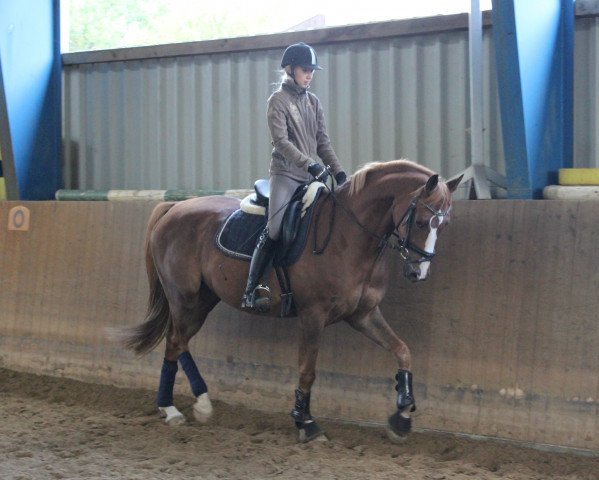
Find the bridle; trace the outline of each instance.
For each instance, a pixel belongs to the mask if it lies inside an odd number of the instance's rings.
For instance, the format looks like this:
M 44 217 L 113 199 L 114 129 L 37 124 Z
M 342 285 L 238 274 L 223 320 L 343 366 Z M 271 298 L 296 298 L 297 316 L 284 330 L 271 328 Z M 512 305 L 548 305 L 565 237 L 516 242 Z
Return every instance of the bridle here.
M 412 231 L 415 220 L 415 214 L 418 204 L 422 205 L 433 214 L 429 221 L 429 226 L 434 218 L 441 219 L 449 214 L 451 207 L 444 211 L 434 209 L 432 206 L 422 201 L 421 198 L 422 192 L 414 199 L 413 199 L 399 222 L 388 236 L 388 238 L 392 236 L 397 237 L 397 245 L 390 244 L 387 238 L 387 244 L 393 249 L 398 250 L 403 259 L 412 263 L 417 263 L 430 262 L 436 254 L 435 252 L 429 252 L 422 249 L 412 243 L 411 238 Z M 399 232 L 400 227 L 406 225 L 406 235 L 402 238 Z M 410 260 L 410 251 L 420 256 L 419 260 Z
M 438 210 L 421 200 L 422 191 L 412 200 L 398 223 L 394 225 L 392 230 L 388 233 L 382 236 L 378 235 L 363 224 L 359 220 L 353 212 L 338 200 L 333 189 L 329 189 L 327 184 L 327 188 L 333 201 L 333 210 L 331 223 L 329 231 L 322 247 L 317 248 L 317 235 L 315 231 L 313 254 L 319 255 L 323 253 L 329 243 L 335 219 L 335 207 L 338 206 L 347 214 L 350 219 L 366 233 L 379 241 L 378 248 L 380 253 L 387 247 L 398 252 L 404 261 L 410 263 L 418 263 L 431 262 L 436 252 L 428 252 L 420 248 L 412 243 L 411 238 L 413 228 L 415 220 L 415 214 L 418 204 L 422 205 L 433 214 L 429 222 L 429 226 L 434 218 L 441 219 L 450 213 L 451 205 L 446 211 Z M 406 235 L 402 238 L 399 231 L 404 224 L 406 227 Z M 411 259 L 411 252 L 418 255 L 419 259 Z M 392 242 L 391 237 L 395 237 L 398 241 Z M 315 224 L 318 225 L 319 211 L 316 220 Z

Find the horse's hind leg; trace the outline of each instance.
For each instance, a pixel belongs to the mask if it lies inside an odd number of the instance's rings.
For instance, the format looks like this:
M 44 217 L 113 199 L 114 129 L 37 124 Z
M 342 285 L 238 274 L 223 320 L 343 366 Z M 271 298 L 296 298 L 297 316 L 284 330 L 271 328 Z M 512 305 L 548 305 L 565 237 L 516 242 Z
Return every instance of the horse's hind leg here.
M 198 421 L 206 422 L 212 414 L 212 406 L 208 394 L 208 389 L 189 350 L 189 341 L 201 328 L 208 314 L 220 300 L 203 284 L 198 294 L 185 298 L 179 293 L 173 294 L 169 300 L 172 320 L 170 328 L 166 336 L 166 346 L 157 398 L 157 404 L 161 413 L 166 417 L 165 422 L 170 425 L 176 425 L 184 422 L 184 416 L 173 404 L 173 393 L 176 374 L 180 364 L 187 377 L 196 402 L 193 407 L 194 416 Z
M 196 401 L 193 406 L 193 413 L 196 420 L 202 423 L 206 423 L 212 415 L 213 409 L 208 393 L 208 388 L 198 369 L 196 364 L 188 350 L 186 350 L 179 355 L 178 360 L 182 367 L 189 381 L 192 393 L 196 399 Z

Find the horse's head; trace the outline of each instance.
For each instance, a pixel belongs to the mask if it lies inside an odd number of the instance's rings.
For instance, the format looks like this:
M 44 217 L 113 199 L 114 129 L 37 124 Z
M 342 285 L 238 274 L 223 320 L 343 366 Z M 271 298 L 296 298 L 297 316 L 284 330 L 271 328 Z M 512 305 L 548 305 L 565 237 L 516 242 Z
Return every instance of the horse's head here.
M 434 174 L 429 177 L 425 185 L 417 191 L 406 209 L 404 201 L 394 206 L 393 219 L 396 228 L 395 233 L 398 238 L 400 252 L 404 260 L 404 274 L 409 280 L 416 281 L 424 280 L 428 277 L 430 270 L 430 263 L 435 254 L 435 246 L 438 236 L 445 226 L 449 223 L 452 203 L 452 194 L 459 184 L 463 176 L 447 182 L 440 181 L 438 175 Z

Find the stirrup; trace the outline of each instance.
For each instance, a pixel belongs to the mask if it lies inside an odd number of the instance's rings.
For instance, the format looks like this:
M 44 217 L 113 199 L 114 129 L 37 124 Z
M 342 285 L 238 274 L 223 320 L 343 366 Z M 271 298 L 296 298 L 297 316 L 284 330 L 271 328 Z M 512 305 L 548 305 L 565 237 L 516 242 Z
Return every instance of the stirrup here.
M 266 285 L 260 284 L 255 287 L 253 291 L 243 294 L 241 308 L 255 311 L 259 313 L 265 313 L 270 311 L 270 305 L 271 301 L 270 294 L 271 293 L 269 287 Z M 263 292 L 263 296 L 256 297 L 256 293 Z

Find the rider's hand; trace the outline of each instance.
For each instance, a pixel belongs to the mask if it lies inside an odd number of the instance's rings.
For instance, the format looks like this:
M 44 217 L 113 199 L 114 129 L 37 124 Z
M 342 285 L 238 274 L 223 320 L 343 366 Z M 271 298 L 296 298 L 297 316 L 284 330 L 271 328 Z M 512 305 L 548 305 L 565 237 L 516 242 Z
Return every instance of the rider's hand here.
M 308 171 L 314 178 L 316 180 L 324 183 L 327 179 L 330 174 L 328 170 L 318 163 L 314 162 L 308 166 Z
M 344 171 L 340 171 L 335 175 L 335 179 L 338 186 L 340 186 L 344 184 L 347 180 L 347 177 L 345 172 Z

